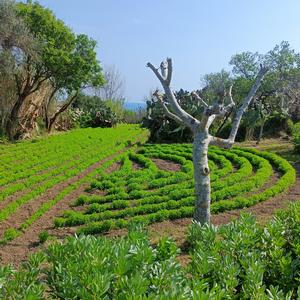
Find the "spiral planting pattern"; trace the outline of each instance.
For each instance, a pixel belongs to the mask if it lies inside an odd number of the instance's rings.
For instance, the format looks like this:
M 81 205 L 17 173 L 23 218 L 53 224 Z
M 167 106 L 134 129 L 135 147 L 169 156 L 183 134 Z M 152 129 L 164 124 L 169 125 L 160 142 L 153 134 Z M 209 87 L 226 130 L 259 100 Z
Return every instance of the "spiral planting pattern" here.
M 133 222 L 143 222 L 147 224 L 163 221 L 193 216 L 195 198 L 194 193 L 192 154 L 192 146 L 188 144 L 160 144 L 156 145 L 146 144 L 135 152 L 127 152 L 121 159 L 119 169 L 110 174 L 102 172 L 97 179 L 91 185 L 91 190 L 100 190 L 101 192 L 81 196 L 75 201 L 73 210 L 67 211 L 60 217 L 55 220 L 55 225 L 59 227 L 70 226 L 78 226 L 78 233 L 88 233 L 92 234 L 105 232 L 114 229 L 126 227 Z M 272 197 L 287 190 L 295 181 L 295 170 L 286 160 L 272 153 L 258 151 L 254 149 L 242 148 L 235 148 L 228 150 L 212 147 L 209 151 L 209 162 L 211 173 L 212 200 L 211 209 L 212 214 L 229 210 L 248 207 Z M 159 159 L 164 160 L 170 164 L 175 163 L 180 165 L 180 171 L 167 171 L 158 168 L 153 159 Z M 140 168 L 134 168 L 133 165 L 139 164 Z

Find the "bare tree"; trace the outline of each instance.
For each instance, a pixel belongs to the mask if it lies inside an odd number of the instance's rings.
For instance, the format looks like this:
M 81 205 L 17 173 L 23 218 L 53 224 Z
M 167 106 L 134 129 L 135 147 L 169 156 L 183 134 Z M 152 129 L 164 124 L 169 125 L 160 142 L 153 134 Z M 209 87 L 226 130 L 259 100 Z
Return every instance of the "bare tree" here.
M 104 73 L 104 77 L 106 82 L 102 87 L 95 89 L 95 94 L 99 97 L 104 100 L 120 100 L 124 98 L 124 90 L 125 82 L 121 74 L 116 68 L 115 66 L 109 66 L 105 68 Z
M 209 130 L 210 126 L 216 118 L 224 117 L 226 113 L 236 106 L 232 96 L 232 85 L 228 91 L 229 100 L 229 104 L 225 105 L 224 98 L 210 106 L 194 91 L 192 96 L 204 106 L 204 111 L 201 120 L 195 118 L 180 107 L 176 98 L 170 87 L 172 76 L 172 60 L 168 58 L 160 64 L 160 68 L 156 68 L 150 63 L 146 64 L 154 73 L 161 83 L 168 101 L 164 102 L 164 96 L 157 91 L 153 94 L 160 102 L 167 116 L 191 129 L 194 135 L 193 150 L 193 158 L 196 200 L 195 205 L 194 219 L 202 224 L 210 223 L 210 207 L 211 199 L 210 172 L 208 162 L 208 149 L 209 145 L 213 145 L 225 148 L 230 148 L 233 144 L 243 115 L 258 89 L 268 69 L 261 66 L 255 82 L 248 94 L 242 102 L 240 106 L 237 110 L 235 116 L 232 121 L 232 128 L 228 139 L 223 139 L 210 135 Z M 171 108 L 172 112 L 169 110 L 168 106 Z

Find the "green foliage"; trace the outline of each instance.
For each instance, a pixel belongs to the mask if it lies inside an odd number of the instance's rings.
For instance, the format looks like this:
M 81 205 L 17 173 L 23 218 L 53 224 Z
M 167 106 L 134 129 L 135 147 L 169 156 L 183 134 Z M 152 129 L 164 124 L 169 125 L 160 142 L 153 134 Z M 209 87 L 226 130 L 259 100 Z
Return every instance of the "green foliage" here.
M 5 230 L 3 236 L 4 240 L 3 240 L 4 242 L 13 240 L 14 239 L 19 235 L 17 230 L 14 228 L 9 228 Z
M 47 9 L 35 2 L 36 3 L 17 3 L 18 14 L 23 18 L 30 31 L 36 38 L 39 42 L 41 46 L 41 60 L 31 62 L 31 66 L 35 69 L 36 76 L 50 79 L 55 88 L 63 88 L 69 92 L 80 89 L 82 87 L 88 85 L 97 86 L 102 85 L 104 81 L 99 64 L 97 61 L 95 49 L 97 43 L 83 34 L 75 35 L 70 28 L 65 25 L 63 21 L 57 19 L 51 10 Z
M 34 255 L 17 272 L 6 266 L 0 267 L 0 294 L 2 299 L 46 299 L 46 297 L 65 299 L 257 299 L 295 299 L 299 298 L 300 260 L 300 204 L 291 204 L 287 210 L 280 212 L 263 227 L 256 222 L 254 216 L 242 214 L 240 219 L 219 227 L 192 223 L 187 238 L 189 243 L 190 263 L 185 268 L 176 261 L 180 251 L 171 238 L 162 238 L 156 247 L 152 246 L 148 234 L 140 223 L 130 223 L 128 235 L 120 238 L 112 238 L 83 236 L 68 238 L 64 242 L 51 244 L 44 254 L 39 253 Z
M 292 120 L 290 119 L 287 120 L 286 128 L 287 126 L 286 130 L 288 135 L 292 135 L 293 133 L 294 124 Z
M 25 299 L 43 299 L 44 297 L 45 290 L 44 286 L 39 278 L 42 268 L 41 264 L 45 261 L 45 257 L 42 253 L 38 253 L 31 256 L 26 263 L 24 263 L 20 271 L 16 272 L 11 267 L 7 266 L 0 266 L 0 280 L 1 284 L 0 291 L 0 295 L 2 299 L 14 299 L 18 300 Z
M 300 122 L 297 122 L 299 123 L 294 124 L 292 131 L 292 140 L 294 145 L 295 151 L 296 153 L 300 153 Z
M 130 138 L 133 143 L 136 139 L 145 138 L 145 133 L 141 128 L 131 125 L 120 125 L 113 129 L 78 129 L 62 135 L 55 135 L 48 137 L 20 143 L 0 146 L 1 152 L 0 181 L 0 200 L 3 200 L 12 195 L 16 194 L 13 200 L 3 207 L 0 213 L 0 220 L 4 221 L 24 204 L 39 196 L 56 185 L 69 179 L 81 173 L 90 166 L 103 159 L 125 148 L 126 141 Z M 47 211 L 75 189 L 85 182 L 90 182 L 93 177 L 97 175 L 100 170 L 107 167 L 107 162 L 100 167 L 73 183 L 68 185 L 56 194 L 52 196 L 32 213 L 20 226 L 18 230 L 12 228 L 8 230 L 4 237 L 3 242 L 16 238 L 20 233 L 37 220 Z M 18 165 L 12 162 L 19 161 Z M 113 164 L 114 160 L 108 162 Z M 116 158 L 121 157 L 117 155 Z
M 91 189 L 98 189 L 104 192 L 101 196 L 93 195 L 89 196 L 85 195 L 80 197 L 73 205 L 84 207 L 79 211 L 67 211 L 54 222 L 57 227 L 82 225 L 77 233 L 101 233 L 113 229 L 127 227 L 131 221 L 140 221 L 146 224 L 172 219 L 176 219 L 192 216 L 194 211 L 194 188 L 192 156 L 192 147 L 188 144 L 160 144 L 152 145 L 148 144 L 139 149 L 138 153 L 129 152 L 122 160 L 120 169 L 110 174 L 101 174 L 98 179 L 92 182 Z M 211 174 L 212 200 L 211 209 L 212 213 L 216 213 L 237 208 L 243 208 L 265 200 L 284 191 L 295 182 L 295 170 L 287 161 L 274 154 L 247 149 L 235 148 L 229 151 L 211 146 L 208 155 L 210 160 Z M 158 158 L 180 164 L 181 170 L 176 172 L 159 170 L 156 165 L 152 162 L 151 158 Z M 263 188 L 274 172 L 273 167 L 280 172 L 280 177 L 271 187 Z M 132 162 L 140 165 L 139 169 L 133 170 Z
M 202 226 L 196 223 L 192 225 L 188 239 L 192 247 L 192 261 L 189 269 L 192 274 L 205 282 L 210 286 L 218 285 L 225 290 L 228 298 L 256 299 L 271 299 L 267 297 L 272 293 L 283 298 L 274 298 L 277 299 L 296 299 L 298 287 L 299 273 L 299 240 L 296 232 L 292 230 L 300 226 L 299 220 L 300 206 L 297 204 L 290 207 L 287 211 L 280 214 L 270 222 L 263 228 L 255 222 L 255 218 L 249 215 L 242 215 L 240 220 L 232 222 L 227 225 L 218 228 L 213 226 Z M 290 240 L 296 238 L 295 242 L 291 247 Z
M 158 101 L 154 101 L 152 98 L 151 101 L 147 101 L 147 116 L 143 120 L 142 124 L 150 131 L 150 141 L 161 142 L 191 142 L 193 137 L 191 131 L 183 126 L 177 123 L 172 119 L 165 116 L 163 109 Z M 183 109 L 184 109 L 191 114 L 198 117 L 202 114 L 203 108 L 195 102 L 189 92 L 180 90 L 175 93 Z
M 39 241 L 40 243 L 44 243 L 48 240 L 49 236 L 49 233 L 46 231 L 41 231 L 38 236 L 39 237 Z

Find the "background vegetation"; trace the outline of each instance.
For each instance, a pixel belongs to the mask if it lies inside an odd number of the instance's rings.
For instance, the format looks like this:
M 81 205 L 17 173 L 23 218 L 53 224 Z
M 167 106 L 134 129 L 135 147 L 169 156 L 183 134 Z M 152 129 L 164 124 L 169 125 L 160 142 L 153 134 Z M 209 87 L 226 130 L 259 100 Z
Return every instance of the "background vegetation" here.
M 263 136 L 266 137 L 274 136 L 281 137 L 291 133 L 292 124 L 300 119 L 300 99 L 299 95 L 300 69 L 300 55 L 291 48 L 288 42 L 282 42 L 264 55 L 257 53 L 245 52 L 232 56 L 230 61 L 231 71 L 222 70 L 219 72 L 204 75 L 202 79 L 202 89 L 197 91 L 208 104 L 212 104 L 215 100 L 223 102 L 228 100 L 228 96 L 226 93 L 231 85 L 233 86 L 233 97 L 236 103 L 240 103 L 243 98 L 245 97 L 252 85 L 258 72 L 260 64 L 268 66 L 270 70 L 244 117 L 239 129 L 237 139 L 240 141 L 244 140 L 255 139 L 259 142 Z M 152 141 L 161 142 L 171 141 L 176 142 L 181 141 L 190 142 L 192 139 L 192 133 L 185 127 L 177 124 L 174 120 L 166 117 L 160 103 L 153 98 L 147 101 L 147 117 L 143 119 L 143 123 L 150 131 Z M 202 105 L 195 100 L 188 91 L 178 90 L 176 94 L 181 106 L 188 112 L 195 117 L 199 117 L 203 111 Z M 227 137 L 231 127 L 231 119 L 235 111 L 231 111 L 225 117 L 214 124 L 212 131 L 220 137 Z
M 0 134 L 11 140 L 27 137 L 44 132 L 50 132 L 53 128 L 64 130 L 79 126 L 85 127 L 112 126 L 119 122 L 131 121 L 136 123 L 142 118 L 133 112 L 128 112 L 123 108 L 124 100 L 123 96 L 124 82 L 115 68 L 109 66 L 103 71 L 96 57 L 96 41 L 83 34 L 76 34 L 61 20 L 57 19 L 52 11 L 45 8 L 36 2 L 16 3 L 11 0 L 1 0 L 0 5 L 0 84 L 1 88 L 0 97 Z

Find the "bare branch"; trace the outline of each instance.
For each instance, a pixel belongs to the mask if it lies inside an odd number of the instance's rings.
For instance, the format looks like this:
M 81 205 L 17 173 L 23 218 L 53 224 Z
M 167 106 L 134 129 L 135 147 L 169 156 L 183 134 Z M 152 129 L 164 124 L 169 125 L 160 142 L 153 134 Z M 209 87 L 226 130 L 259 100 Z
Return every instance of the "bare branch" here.
M 162 61 L 160 65 L 161 74 L 164 80 L 166 80 L 168 71 L 168 63 L 164 61 Z
M 184 123 L 187 126 L 193 131 L 195 131 L 198 126 L 199 126 L 200 122 L 184 110 L 182 109 L 170 87 L 170 83 L 169 80 L 171 80 L 172 72 L 172 62 L 171 58 L 168 58 L 167 61 L 168 72 L 167 73 L 167 79 L 164 79 L 162 75 L 159 72 L 151 63 L 147 63 L 147 65 L 155 74 L 160 81 L 164 89 L 165 94 L 168 98 L 168 102 L 173 110 L 175 115 L 181 119 Z
M 167 63 L 168 69 L 166 81 L 166 82 L 169 86 L 171 82 L 173 69 L 172 64 L 172 60 L 171 58 L 167 58 Z
M 264 77 L 268 70 L 268 68 L 261 66 L 260 70 L 258 74 L 255 82 L 248 94 L 244 100 L 241 106 L 236 113 L 235 117 L 232 124 L 232 129 L 229 138 L 229 140 L 233 142 L 235 139 L 240 123 L 242 117 L 244 113 L 248 107 L 254 96 L 261 84 Z
M 148 67 L 153 71 L 156 76 L 160 81 L 162 84 L 165 84 L 165 81 L 161 74 L 159 73 L 158 69 L 156 69 L 149 61 L 147 64 L 147 68 Z
M 163 95 L 160 94 L 158 90 L 157 90 L 153 93 L 153 97 L 154 96 L 157 98 L 161 105 L 164 110 L 165 114 L 169 117 L 173 119 L 173 120 L 182 124 L 185 125 L 185 124 L 182 119 L 175 115 L 176 114 L 171 113 L 167 107 L 165 102 L 163 100 Z
M 192 96 L 193 96 L 206 107 L 208 107 L 208 104 L 194 91 L 193 93 L 192 91 Z
M 229 89 L 229 92 L 230 104 L 228 104 L 232 106 L 231 107 L 235 106 L 235 103 L 232 97 L 232 86 L 233 88 L 232 84 Z

